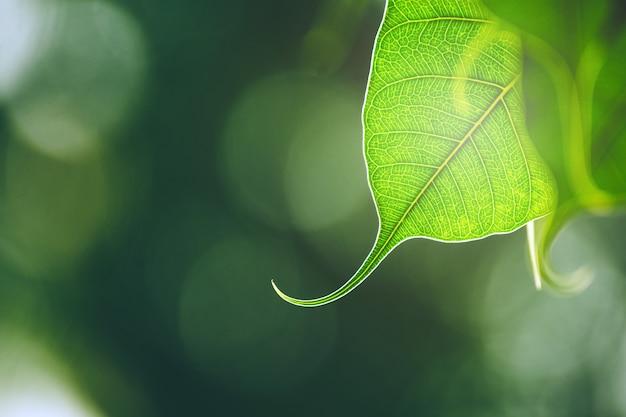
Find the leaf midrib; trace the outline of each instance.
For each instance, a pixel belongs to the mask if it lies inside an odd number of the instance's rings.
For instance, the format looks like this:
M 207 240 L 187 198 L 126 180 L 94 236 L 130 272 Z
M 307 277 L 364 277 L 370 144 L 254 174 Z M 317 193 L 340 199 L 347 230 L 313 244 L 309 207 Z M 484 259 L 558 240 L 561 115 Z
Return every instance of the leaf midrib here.
M 376 254 L 372 259 L 372 263 L 376 262 L 380 254 L 384 253 L 387 246 L 407 217 L 417 204 L 420 199 L 434 182 L 441 172 L 448 166 L 450 162 L 459 151 L 492 112 L 498 104 L 515 85 L 521 76 L 516 76 L 510 83 L 506 85 L 481 116 L 468 131 L 462 139 L 458 143 L 448 156 L 429 179 L 427 183 L 422 188 L 418 194 L 405 211 L 400 219 L 396 223 L 393 229 L 384 242 Z M 382 223 L 381 228 L 382 231 Z

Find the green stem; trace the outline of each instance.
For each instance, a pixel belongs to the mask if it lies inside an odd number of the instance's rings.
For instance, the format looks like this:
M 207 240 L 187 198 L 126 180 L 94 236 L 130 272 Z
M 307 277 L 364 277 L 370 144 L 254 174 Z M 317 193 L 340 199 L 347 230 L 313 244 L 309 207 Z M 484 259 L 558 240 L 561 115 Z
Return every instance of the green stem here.
M 545 282 L 549 288 L 563 295 L 571 295 L 579 293 L 588 287 L 593 280 L 593 271 L 589 266 L 584 265 L 570 275 L 564 275 L 557 272 L 550 261 L 548 254 L 557 233 L 561 228 L 563 224 L 563 219 L 568 219 L 573 211 L 579 210 L 574 206 L 567 205 L 562 209 L 569 213 L 559 213 L 535 220 L 527 224 L 527 230 L 528 244 L 535 286 L 539 291 L 542 287 L 542 282 Z
M 565 60 L 554 48 L 542 40 L 531 35 L 526 35 L 525 42 L 529 45 L 528 52 L 536 62 L 542 65 L 552 79 L 556 91 L 560 121 L 562 129 L 566 174 L 570 187 L 574 194 L 573 199 L 561 204 L 553 215 L 531 222 L 527 226 L 528 241 L 535 285 L 540 290 L 543 282 L 560 293 L 569 294 L 580 292 L 591 283 L 593 276 L 591 269 L 585 265 L 569 276 L 559 274 L 550 263 L 549 251 L 557 234 L 574 213 L 583 209 L 592 210 L 601 210 L 612 205 L 613 199 L 597 186 L 593 178 L 591 167 L 591 118 L 593 91 L 597 77 L 602 65 L 601 53 L 594 45 L 590 45 L 583 54 L 575 77 Z

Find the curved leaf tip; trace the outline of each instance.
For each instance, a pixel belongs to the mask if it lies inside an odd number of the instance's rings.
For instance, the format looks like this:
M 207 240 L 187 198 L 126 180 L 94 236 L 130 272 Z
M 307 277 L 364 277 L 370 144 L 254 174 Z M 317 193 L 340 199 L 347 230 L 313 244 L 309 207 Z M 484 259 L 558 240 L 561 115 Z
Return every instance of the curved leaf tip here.
M 271 284 L 274 290 L 278 295 L 280 297 L 285 301 L 289 302 L 291 304 L 298 306 L 307 306 L 304 302 L 304 300 L 296 299 L 286 295 L 278 288 L 273 279 L 272 278 L 271 283 Z
M 326 296 L 315 299 L 307 299 L 309 300 L 293 298 L 287 295 L 280 290 L 272 278 L 271 283 L 274 290 L 283 300 L 293 305 L 304 307 L 315 307 L 330 303 L 341 297 L 347 293 L 335 295 L 339 290 Z

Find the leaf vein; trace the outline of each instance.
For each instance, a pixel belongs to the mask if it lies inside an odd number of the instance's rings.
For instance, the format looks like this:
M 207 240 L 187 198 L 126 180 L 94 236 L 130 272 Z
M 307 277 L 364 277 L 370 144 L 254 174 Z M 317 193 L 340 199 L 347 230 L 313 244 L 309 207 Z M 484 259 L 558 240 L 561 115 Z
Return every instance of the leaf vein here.
M 484 159 L 477 146 L 473 137 L 471 135 L 470 140 L 478 156 L 482 166 L 485 172 L 486 179 L 489 186 L 491 202 L 492 211 L 491 218 L 491 223 L 487 229 L 487 230 L 491 230 L 494 225 L 495 221 L 495 197 L 493 187 L 491 183 L 491 179 L 485 163 Z
M 503 97 L 499 100 L 501 100 L 515 135 L 521 153 L 523 157 L 527 175 L 528 181 L 528 205 L 526 215 L 523 217 L 526 218 L 530 213 L 532 197 L 532 185 L 530 169 L 527 157 L 524 151 L 521 141 L 511 114 L 507 104 Z
M 405 130 L 400 131 L 389 131 L 372 133 L 368 136 L 371 138 L 377 136 L 395 134 L 409 134 L 420 135 L 437 138 L 446 140 L 458 143 L 461 140 L 445 136 L 431 133 L 417 131 Z
M 388 238 L 381 246 L 380 253 L 383 253 L 383 249 L 388 245 L 391 239 L 396 233 L 399 228 L 404 222 L 408 215 L 417 204 L 426 191 L 443 170 L 449 163 L 471 136 L 492 112 L 496 106 L 508 92 L 512 90 L 514 86 L 520 78 L 519 74 L 504 88 L 480 118 L 476 121 L 463 138 L 452 151 L 420 191 L 405 211 L 402 216 L 395 224 Z
M 474 23 L 495 24 L 495 22 L 491 20 L 474 18 L 458 17 L 450 17 L 443 16 L 439 17 L 422 19 L 411 19 L 393 26 L 387 30 L 381 39 L 381 41 L 390 33 L 400 27 L 410 24 L 428 23 L 441 21 L 446 22 L 465 22 Z

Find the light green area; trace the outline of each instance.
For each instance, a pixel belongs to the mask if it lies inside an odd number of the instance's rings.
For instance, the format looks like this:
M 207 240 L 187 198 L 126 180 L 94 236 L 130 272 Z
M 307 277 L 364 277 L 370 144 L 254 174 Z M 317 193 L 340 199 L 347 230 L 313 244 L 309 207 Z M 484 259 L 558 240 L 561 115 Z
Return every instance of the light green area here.
M 578 58 L 589 41 L 604 36 L 607 29 L 614 25 L 607 25 L 607 19 L 616 14 L 615 10 L 611 10 L 611 0 L 596 0 L 592 2 L 587 0 L 559 0 L 555 1 L 537 0 L 482 0 L 486 7 L 498 17 L 522 31 L 524 35 L 528 34 L 540 38 L 560 52 L 562 56 L 570 65 L 574 66 L 578 64 Z M 527 51 L 527 45 L 523 45 Z
M 593 140 L 591 156 L 591 163 L 596 181 L 601 188 L 614 194 L 617 199 L 622 202 L 626 201 L 626 116 L 626 67 L 624 63 L 624 57 L 626 53 L 626 31 L 615 42 L 607 52 L 606 59 L 598 76 L 593 93 Z
M 404 240 L 421 237 L 450 242 L 473 240 L 493 234 L 510 232 L 552 211 L 556 198 L 555 184 L 551 174 L 530 143 L 526 130 L 521 85 L 521 45 L 517 36 L 503 29 L 475 0 L 430 1 L 390 0 L 387 5 L 384 21 L 377 37 L 363 115 L 364 129 L 364 149 L 369 181 L 380 219 L 379 232 L 374 247 L 357 273 L 340 288 L 327 296 L 310 300 L 300 300 L 285 295 L 274 285 L 275 290 L 286 301 L 303 306 L 317 306 L 331 302 L 347 294 L 369 276 L 391 250 Z
M 582 0 L 570 0 L 565 8 L 561 2 L 534 0 L 521 1 L 512 0 L 484 0 L 487 6 L 501 18 L 520 29 L 526 53 L 531 66 L 535 65 L 551 78 L 551 85 L 547 86 L 536 75 L 525 78 L 530 88 L 526 97 L 529 107 L 545 117 L 528 122 L 535 143 L 544 142 L 540 148 L 555 172 L 559 185 L 560 205 L 559 211 L 571 213 L 582 210 L 610 210 L 626 200 L 625 140 L 624 105 L 626 98 L 626 69 L 622 59 L 626 51 L 626 37 L 620 3 L 604 0 L 593 2 Z M 557 125 L 561 132 L 557 135 L 541 133 Z M 545 98 L 553 92 L 556 96 L 556 106 Z M 546 123 L 547 118 L 559 119 L 559 123 Z
M 529 228 L 529 243 L 533 257 L 538 262 L 533 266 L 536 278 L 561 294 L 577 293 L 591 282 L 598 265 L 581 265 L 574 274 L 562 274 L 550 264 L 550 254 L 554 241 L 564 227 L 581 214 L 606 215 L 620 210 L 626 200 L 626 140 L 624 119 L 626 92 L 624 57 L 626 42 L 619 3 L 602 0 L 592 3 L 581 0 L 571 0 L 566 8 L 558 2 L 499 0 L 485 0 L 488 7 L 500 17 L 520 28 L 530 70 L 524 80 L 529 87 L 525 97 L 530 110 L 528 123 L 532 136 L 555 173 L 559 188 L 559 202 L 553 216 Z M 552 24 L 545 24 L 546 15 Z

